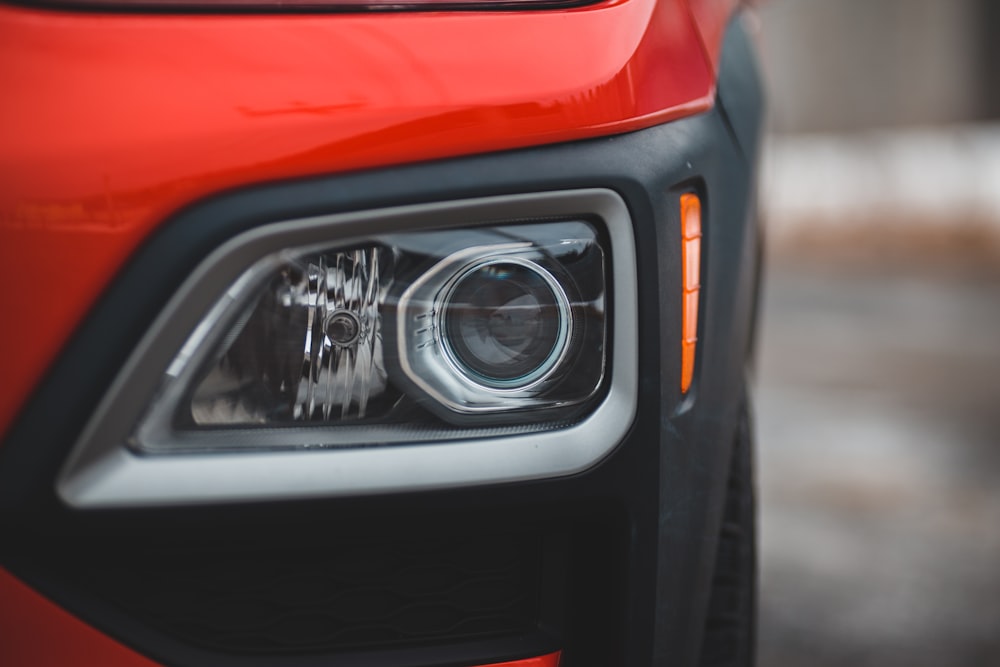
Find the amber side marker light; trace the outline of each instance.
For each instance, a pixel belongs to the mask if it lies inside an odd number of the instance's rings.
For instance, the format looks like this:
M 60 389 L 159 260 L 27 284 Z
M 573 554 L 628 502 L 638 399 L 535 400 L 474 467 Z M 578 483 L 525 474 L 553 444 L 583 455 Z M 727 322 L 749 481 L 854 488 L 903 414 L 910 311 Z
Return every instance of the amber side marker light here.
M 692 193 L 684 193 L 680 199 L 682 243 L 683 303 L 682 310 L 682 345 L 681 390 L 685 394 L 689 389 L 693 379 L 696 354 L 698 322 L 698 311 L 700 283 L 701 231 L 701 203 L 699 197 Z

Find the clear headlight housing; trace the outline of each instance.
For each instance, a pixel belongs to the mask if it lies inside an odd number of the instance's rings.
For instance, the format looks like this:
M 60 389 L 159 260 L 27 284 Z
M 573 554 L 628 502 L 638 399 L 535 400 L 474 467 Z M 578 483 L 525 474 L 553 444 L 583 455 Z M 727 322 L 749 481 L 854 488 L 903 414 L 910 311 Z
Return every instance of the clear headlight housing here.
M 355 445 L 524 432 L 566 425 L 584 413 L 601 391 L 607 360 L 606 256 L 596 228 L 583 220 L 547 222 L 381 235 L 345 246 L 314 247 L 276 252 L 256 262 L 240 276 L 194 331 L 168 369 L 159 396 L 132 441 L 146 451 Z M 168 431 L 175 437 L 156 437 Z
M 245 228 L 204 256 L 166 302 L 106 392 L 59 474 L 58 495 L 74 508 L 121 507 L 277 500 L 405 492 L 539 479 L 578 473 L 600 462 L 628 435 L 638 406 L 638 276 L 632 221 L 624 200 L 611 190 L 592 189 L 504 195 L 303 217 Z M 175 224 L 202 225 L 212 209 L 203 209 Z

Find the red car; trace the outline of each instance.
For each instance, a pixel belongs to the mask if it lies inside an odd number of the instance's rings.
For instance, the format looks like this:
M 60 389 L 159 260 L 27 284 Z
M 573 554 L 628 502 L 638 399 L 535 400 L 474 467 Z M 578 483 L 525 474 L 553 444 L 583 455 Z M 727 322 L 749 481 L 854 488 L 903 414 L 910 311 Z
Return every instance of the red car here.
M 3 322 L 0 369 L 0 665 L 199 666 L 540 667 L 752 664 L 755 608 L 752 448 L 745 370 L 751 355 L 761 245 L 753 211 L 762 104 L 753 46 L 737 0 L 29 0 L 0 6 L 0 235 Z

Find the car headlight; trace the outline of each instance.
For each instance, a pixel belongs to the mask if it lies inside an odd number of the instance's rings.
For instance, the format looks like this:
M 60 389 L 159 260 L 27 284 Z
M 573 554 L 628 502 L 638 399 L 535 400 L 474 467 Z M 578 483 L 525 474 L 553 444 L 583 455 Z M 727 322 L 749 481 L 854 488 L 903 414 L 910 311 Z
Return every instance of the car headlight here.
M 623 200 L 607 190 L 582 190 L 429 204 L 301 219 L 250 228 L 210 254 L 177 291 L 107 393 L 64 468 L 59 485 L 61 495 L 75 506 L 127 505 L 332 495 L 440 487 L 561 475 L 585 469 L 611 451 L 629 429 L 637 403 L 636 274 L 632 226 Z
M 252 437 L 219 438 L 219 427 L 276 427 L 307 423 L 355 426 L 349 437 L 335 438 L 330 444 L 364 444 L 395 439 L 421 439 L 420 431 L 438 431 L 450 424 L 501 424 L 516 419 L 521 425 L 553 421 L 598 393 L 605 365 L 605 258 L 594 227 L 580 220 L 384 235 L 344 248 L 283 250 L 259 260 L 239 277 L 196 328 L 165 374 L 161 397 L 147 419 L 178 432 L 214 428 L 201 439 L 207 446 L 266 444 Z M 156 439 L 144 439 L 140 425 L 136 446 L 155 451 Z M 298 446 L 296 434 L 284 434 L 283 445 Z

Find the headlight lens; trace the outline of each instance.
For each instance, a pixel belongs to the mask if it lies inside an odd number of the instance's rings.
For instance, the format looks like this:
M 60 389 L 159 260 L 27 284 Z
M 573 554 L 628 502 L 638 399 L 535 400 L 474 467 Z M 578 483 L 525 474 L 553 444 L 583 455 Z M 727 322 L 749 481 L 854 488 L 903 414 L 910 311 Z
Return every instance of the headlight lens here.
M 599 393 L 604 375 L 606 330 L 605 257 L 596 228 L 582 220 L 384 235 L 344 248 L 311 248 L 268 255 L 244 272 L 191 336 L 169 369 L 161 396 L 181 396 L 170 419 L 174 430 L 294 426 L 309 423 L 371 428 L 354 429 L 349 444 L 387 440 L 386 427 L 407 429 L 406 440 L 423 431 L 476 427 L 516 424 L 522 429 L 574 418 Z
M 519 388 L 542 379 L 557 366 L 569 343 L 573 320 L 569 300 L 559 282 L 541 266 L 532 262 L 493 258 L 474 265 L 456 279 L 455 284 L 444 300 L 443 335 L 444 351 L 455 363 L 457 369 L 475 382 L 496 388 Z

